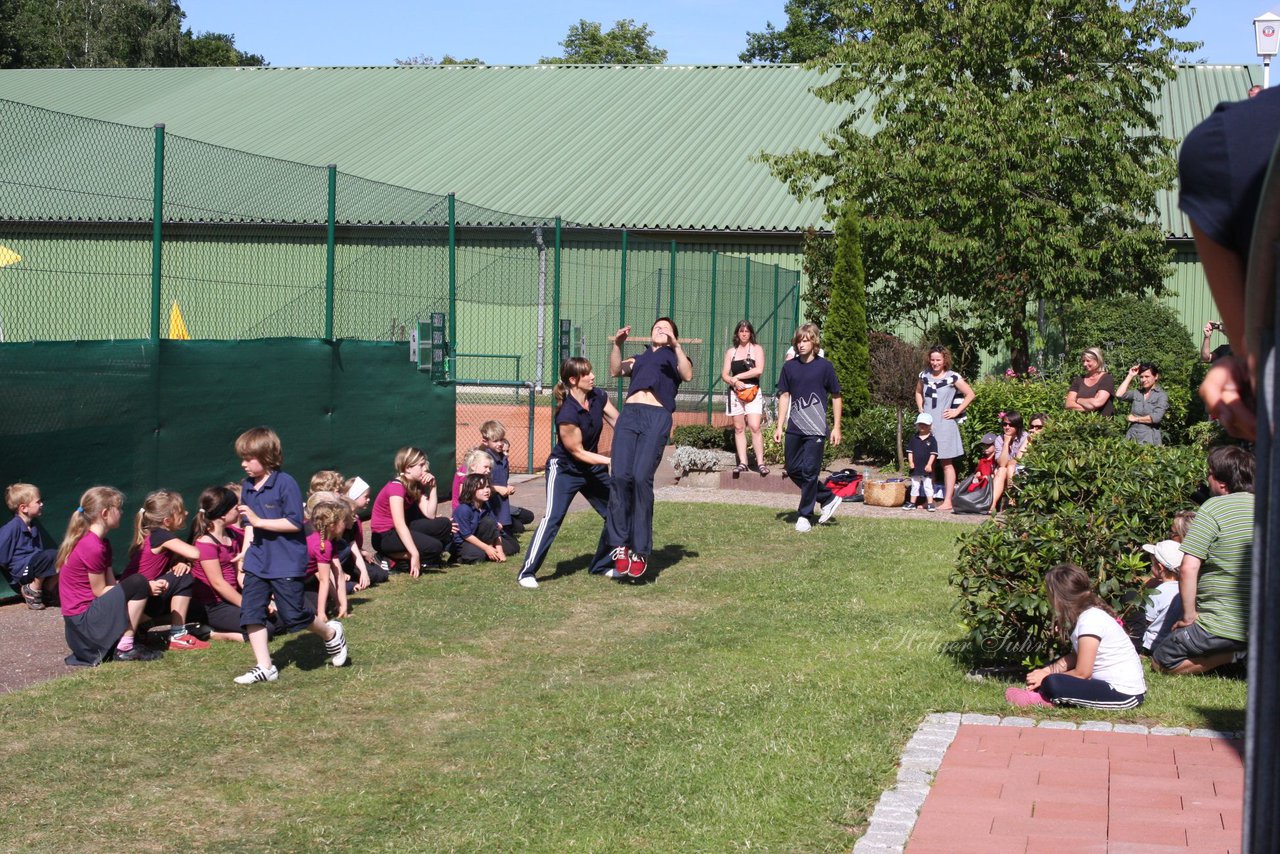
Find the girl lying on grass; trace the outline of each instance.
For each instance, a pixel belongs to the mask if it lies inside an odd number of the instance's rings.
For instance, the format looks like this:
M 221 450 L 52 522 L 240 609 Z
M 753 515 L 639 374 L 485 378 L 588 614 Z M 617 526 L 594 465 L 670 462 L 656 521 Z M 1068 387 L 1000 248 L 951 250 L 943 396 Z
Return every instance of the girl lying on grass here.
M 1108 710 L 1132 709 L 1143 702 L 1146 690 L 1141 662 L 1131 640 L 1111 609 L 1095 594 L 1088 574 L 1075 564 L 1059 564 L 1046 573 L 1045 586 L 1054 618 L 1054 627 L 1061 639 L 1070 641 L 1073 651 L 1045 667 L 1031 671 L 1026 678 L 1027 689 L 1012 686 L 1006 690 L 1006 699 L 1016 707 L 1071 705 Z

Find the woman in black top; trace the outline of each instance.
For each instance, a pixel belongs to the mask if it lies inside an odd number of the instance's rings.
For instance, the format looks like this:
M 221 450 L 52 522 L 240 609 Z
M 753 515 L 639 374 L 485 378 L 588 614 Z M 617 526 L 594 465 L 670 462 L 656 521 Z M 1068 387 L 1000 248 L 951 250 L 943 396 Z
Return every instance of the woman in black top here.
M 562 363 L 560 371 L 561 380 L 555 387 L 557 441 L 548 460 L 546 478 L 546 511 L 529 545 L 527 557 L 518 576 L 518 584 L 532 590 L 538 587 L 536 575 L 575 496 L 581 493 L 601 517 L 606 518 L 610 494 L 609 457 L 597 452 L 603 424 L 614 425 L 619 415 L 603 389 L 597 388 L 591 363 L 583 357 L 570 357 Z M 607 531 L 602 529 L 599 545 L 590 569 L 593 574 L 610 570 Z
M 662 316 L 652 326 L 650 346 L 635 357 L 623 360 L 620 348 L 630 334 L 630 327 L 624 327 L 615 334 L 610 360 L 610 374 L 614 377 L 627 376 L 631 378 L 625 404 L 616 424 L 612 448 L 612 483 L 607 524 L 609 541 L 614 548 L 614 567 L 616 572 L 638 578 L 645 574 L 652 545 L 653 479 L 671 430 L 678 385 L 693 378 L 693 364 L 681 348 L 675 322 Z
M 751 323 L 744 319 L 737 324 L 734 335 L 734 345 L 725 352 L 722 379 L 728 387 L 727 412 L 732 418 L 734 426 L 734 437 L 738 463 L 734 470 L 735 477 L 748 470 L 746 429 L 750 431 L 758 468 L 761 475 L 766 475 L 770 472 L 764 461 L 761 425 L 763 413 L 763 398 L 760 392 L 760 379 L 765 369 L 765 356 L 763 347 L 757 343 L 755 331 Z M 741 399 L 739 392 L 754 396 L 749 400 Z

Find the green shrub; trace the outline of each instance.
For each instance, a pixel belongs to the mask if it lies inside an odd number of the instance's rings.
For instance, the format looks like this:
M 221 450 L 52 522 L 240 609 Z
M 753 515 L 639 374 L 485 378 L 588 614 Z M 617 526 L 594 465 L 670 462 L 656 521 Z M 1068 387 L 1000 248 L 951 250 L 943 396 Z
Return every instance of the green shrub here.
M 1062 405 L 1070 382 L 1059 379 L 1043 379 L 996 377 L 988 377 L 971 384 L 974 392 L 974 401 L 966 410 L 966 419 L 960 426 L 967 459 L 975 462 L 979 454 L 980 437 L 987 432 L 999 433 L 999 412 L 1017 411 L 1022 415 L 1025 425 L 1033 414 L 1043 411 L 1052 423 L 1065 417 L 1083 414 L 1065 411 Z M 1086 418 L 1098 423 L 1117 421 L 1090 414 Z M 1123 429 L 1110 424 L 1116 434 L 1123 435 Z
M 1055 651 L 1049 608 L 1043 589 L 1043 573 L 1060 562 L 1074 562 L 1089 571 L 1101 596 L 1119 613 L 1140 603 L 1121 601 L 1125 593 L 1137 590 L 1150 564 L 1140 545 L 1167 537 L 1174 512 L 1194 506 L 1193 493 L 1204 483 L 1205 452 L 1195 447 L 1142 445 L 1115 435 L 1113 427 L 1101 419 L 1080 413 L 1064 413 L 1070 417 L 1057 418 L 1031 444 L 1024 458 L 1027 468 L 1015 486 L 1016 506 L 1008 509 L 1000 522 L 989 522 L 959 539 L 960 553 L 951 579 L 959 594 L 962 618 L 979 659 L 1035 665 L 1048 659 Z
M 675 428 L 672 435 L 671 444 L 679 446 L 687 446 L 700 449 L 733 451 L 733 429 L 710 425 L 694 424 L 692 425 L 682 425 Z
M 1195 378 L 1199 358 L 1196 346 L 1177 313 L 1170 307 L 1153 299 L 1128 296 L 1107 300 L 1083 302 L 1068 312 L 1067 322 L 1071 344 L 1076 356 L 1085 347 L 1095 346 L 1103 349 L 1108 369 L 1118 387 L 1130 366 L 1142 362 L 1154 363 L 1161 372 L 1160 384 L 1170 397 L 1170 408 L 1160 426 L 1166 442 L 1179 443 L 1185 441 L 1185 429 L 1195 418 L 1193 403 L 1198 382 Z M 1129 411 L 1128 404 L 1119 404 L 1116 417 L 1123 422 Z M 1136 378 L 1131 387 L 1137 387 Z
M 897 416 L 895 407 L 874 405 L 844 421 L 840 456 L 869 458 L 884 464 L 897 464 Z M 907 422 L 903 429 L 910 430 L 910 421 L 914 419 L 915 412 L 914 405 L 904 417 Z

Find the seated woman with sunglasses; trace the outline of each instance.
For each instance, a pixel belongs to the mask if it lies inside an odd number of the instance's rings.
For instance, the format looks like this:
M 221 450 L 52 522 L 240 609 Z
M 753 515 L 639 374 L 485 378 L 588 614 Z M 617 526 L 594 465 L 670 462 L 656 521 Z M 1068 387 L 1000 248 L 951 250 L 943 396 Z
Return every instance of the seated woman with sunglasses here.
M 1001 421 L 1001 434 L 996 438 L 995 449 L 996 466 L 992 476 L 992 500 L 990 513 L 994 514 L 998 511 L 1001 499 L 1007 489 L 1011 487 L 1015 476 L 1022 468 L 1019 462 L 1025 452 L 1033 434 L 1043 429 L 1044 417 L 1038 414 L 1031 418 L 1031 432 L 1025 429 L 1022 415 L 1015 410 L 1003 414 Z

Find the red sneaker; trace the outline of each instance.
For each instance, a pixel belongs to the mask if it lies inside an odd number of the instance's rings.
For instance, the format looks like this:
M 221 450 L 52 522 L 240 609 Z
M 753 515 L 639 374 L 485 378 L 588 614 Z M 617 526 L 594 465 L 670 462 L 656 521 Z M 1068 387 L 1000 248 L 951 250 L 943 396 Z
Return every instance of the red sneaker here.
M 639 578 L 643 576 L 647 570 L 647 558 L 643 555 L 632 552 L 627 570 L 627 574 L 633 578 Z
M 618 576 L 626 575 L 628 572 L 630 561 L 629 551 L 626 547 L 620 546 L 613 550 L 612 555 L 614 562 L 614 569 Z
M 188 633 L 180 637 L 169 639 L 168 650 L 192 650 L 207 649 L 210 645 L 208 642 L 200 640 L 191 633 Z

